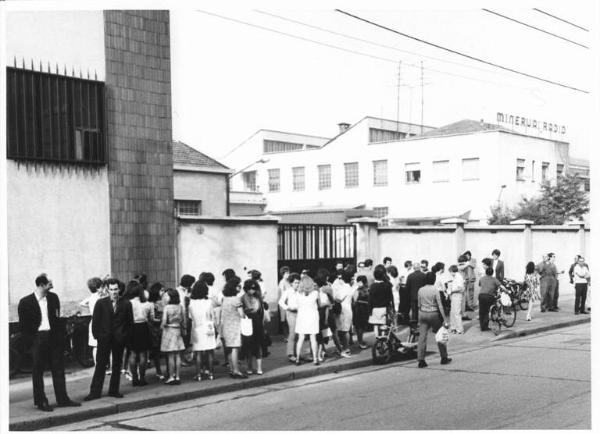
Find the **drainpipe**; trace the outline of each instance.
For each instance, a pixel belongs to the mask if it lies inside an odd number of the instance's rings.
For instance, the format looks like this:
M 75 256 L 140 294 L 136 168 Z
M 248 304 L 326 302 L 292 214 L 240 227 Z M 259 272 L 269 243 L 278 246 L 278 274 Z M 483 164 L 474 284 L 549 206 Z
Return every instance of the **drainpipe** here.
M 227 176 L 226 179 L 226 216 L 230 216 L 230 176 Z

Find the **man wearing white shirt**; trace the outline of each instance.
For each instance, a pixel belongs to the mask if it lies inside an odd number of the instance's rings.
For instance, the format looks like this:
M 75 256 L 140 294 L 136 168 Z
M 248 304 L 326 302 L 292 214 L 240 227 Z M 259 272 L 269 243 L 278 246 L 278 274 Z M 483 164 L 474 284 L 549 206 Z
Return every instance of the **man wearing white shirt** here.
M 399 312 L 402 321 L 408 321 L 408 319 L 410 308 L 410 295 L 406 284 L 408 276 L 413 272 L 413 265 L 412 261 L 408 260 L 404 262 L 404 268 L 400 271 L 399 278 L 399 289 L 400 303 Z
M 575 285 L 575 291 L 576 295 L 575 300 L 575 314 L 587 314 L 590 313 L 586 311 L 585 306 L 590 276 L 588 267 L 585 263 L 585 259 L 580 256 L 573 270 L 573 281 Z

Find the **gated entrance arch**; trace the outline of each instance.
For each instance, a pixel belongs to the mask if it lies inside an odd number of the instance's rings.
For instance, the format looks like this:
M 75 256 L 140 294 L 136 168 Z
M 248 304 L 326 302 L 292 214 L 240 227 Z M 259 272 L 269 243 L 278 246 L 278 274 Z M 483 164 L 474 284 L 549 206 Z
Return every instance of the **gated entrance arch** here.
M 352 225 L 310 224 L 278 224 L 278 270 L 283 266 L 288 266 L 292 272 L 299 272 L 303 269 L 308 269 L 313 277 L 319 268 L 325 268 L 331 271 L 335 268 L 335 264 L 339 261 L 343 262 L 344 266 L 351 264 L 356 266 L 356 227 Z

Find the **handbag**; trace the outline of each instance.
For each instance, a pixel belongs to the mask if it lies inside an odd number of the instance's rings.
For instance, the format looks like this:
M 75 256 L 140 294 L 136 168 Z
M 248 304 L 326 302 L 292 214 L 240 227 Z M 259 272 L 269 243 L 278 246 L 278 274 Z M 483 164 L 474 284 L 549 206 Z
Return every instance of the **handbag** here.
M 265 309 L 263 315 L 263 323 L 270 323 L 271 321 L 271 315 L 269 310 L 267 309 Z
M 321 330 L 321 334 L 323 338 L 327 338 L 333 335 L 330 328 L 328 327 Z
M 439 329 L 435 336 L 436 342 L 439 343 L 444 343 L 448 342 L 449 338 L 449 333 L 447 328 L 443 326 L 439 328 Z
M 250 318 L 244 317 L 246 318 L 242 318 L 240 323 L 241 329 L 241 334 L 244 336 L 252 336 L 253 332 L 252 320 Z
M 334 302 L 333 307 L 332 305 L 331 312 L 336 315 L 337 315 L 341 314 L 342 308 L 341 303 L 337 302 Z

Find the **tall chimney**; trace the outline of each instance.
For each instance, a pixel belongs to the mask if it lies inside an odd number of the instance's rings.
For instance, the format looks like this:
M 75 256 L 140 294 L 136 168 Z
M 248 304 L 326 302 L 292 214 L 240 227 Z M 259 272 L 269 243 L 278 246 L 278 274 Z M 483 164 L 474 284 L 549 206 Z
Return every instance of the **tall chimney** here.
M 341 122 L 343 123 L 338 123 L 339 131 L 340 135 L 341 134 L 348 130 L 350 126 L 350 124 Z

